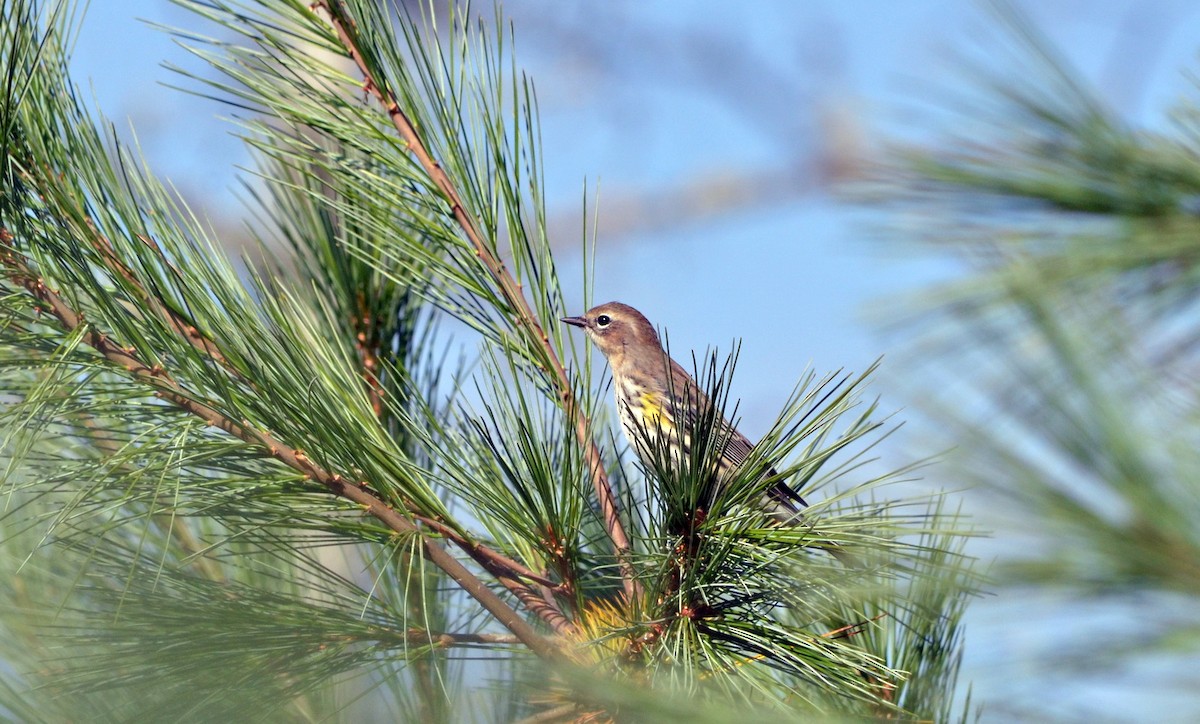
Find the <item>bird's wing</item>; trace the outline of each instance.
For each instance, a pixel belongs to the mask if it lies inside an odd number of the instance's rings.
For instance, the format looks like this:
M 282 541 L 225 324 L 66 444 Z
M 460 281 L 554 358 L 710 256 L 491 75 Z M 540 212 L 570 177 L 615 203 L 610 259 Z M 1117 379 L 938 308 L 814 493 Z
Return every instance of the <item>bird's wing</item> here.
M 674 360 L 670 359 L 672 389 L 665 391 L 670 399 L 672 420 L 683 420 L 684 430 L 691 433 L 712 404 L 685 369 Z M 744 464 L 753 448 L 753 444 L 722 415 L 715 423 L 718 427 L 715 433 L 725 440 L 724 456 L 734 468 Z M 765 491 L 765 495 L 792 513 L 808 505 L 804 499 L 788 485 L 780 481 Z M 769 469 L 767 475 L 778 475 L 774 469 Z
M 788 485 L 782 481 L 778 481 L 764 491 L 764 496 L 772 502 L 770 513 L 773 517 L 790 522 L 794 520 L 800 509 L 808 506 L 804 499 Z M 727 420 L 722 419 L 719 434 L 724 436 L 725 442 L 724 452 L 725 456 L 735 468 L 744 463 L 754 447 L 744 435 L 732 427 Z M 778 476 L 777 471 L 771 467 L 766 474 L 770 476 Z
M 725 439 L 724 452 L 727 459 L 736 467 L 744 463 L 754 447 L 745 436 L 734 428 L 727 420 L 721 419 L 718 433 Z M 774 474 L 773 470 L 769 473 Z

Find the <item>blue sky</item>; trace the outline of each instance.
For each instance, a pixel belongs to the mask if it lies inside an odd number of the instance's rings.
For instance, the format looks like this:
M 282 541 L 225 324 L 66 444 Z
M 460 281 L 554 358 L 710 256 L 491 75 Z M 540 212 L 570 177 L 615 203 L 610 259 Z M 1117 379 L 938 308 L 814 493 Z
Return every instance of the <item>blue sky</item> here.
M 949 0 L 848 0 L 723 2 L 696 0 L 685 2 L 615 2 L 607 5 L 554 3 L 556 17 L 546 16 L 544 3 L 512 2 L 519 58 L 538 84 L 551 215 L 570 219 L 579 213 L 583 181 L 600 188 L 600 258 L 595 279 L 596 301 L 621 300 L 639 307 L 669 332 L 673 350 L 726 348 L 735 337 L 743 343 L 735 391 L 748 435 L 762 433 L 804 367 L 861 369 L 897 344 L 867 321 L 896 295 L 953 273 L 953 266 L 888 247 L 872 230 L 876 215 L 851 207 L 824 188 L 706 218 L 608 233 L 620 224 L 604 220 L 607 200 L 772 166 L 811 154 L 815 131 L 830 118 L 849 118 L 858 137 L 872 146 L 887 138 L 929 139 L 945 116 L 927 105 L 935 90 L 956 87 L 961 69 L 955 53 L 986 51 L 987 15 L 978 3 Z M 181 82 L 161 62 L 198 67 L 169 37 L 137 19 L 194 28 L 193 17 L 162 0 L 93 0 L 74 56 L 78 82 L 89 84 L 103 112 L 120 127 L 132 126 L 152 166 L 206 204 L 214 218 L 241 214 L 232 190 L 246 155 L 219 119 L 226 111 L 211 101 L 182 94 L 162 85 Z M 1195 72 L 1200 39 L 1200 5 L 1182 0 L 1048 0 L 1020 3 L 1062 52 L 1131 123 L 1166 132 L 1165 109 L 1197 91 L 1183 71 Z M 1064 601 L 1042 601 L 1036 624 L 1013 630 L 1011 618 L 1030 616 L 1017 601 L 984 602 L 973 611 L 964 679 L 982 701 L 1046 694 L 1054 684 L 1040 676 L 1037 664 L 1054 632 L 1072 614 Z M 706 59 L 687 39 L 703 38 L 753 65 L 733 88 L 696 69 Z M 1157 701 L 1154 695 L 1088 685 L 1065 692 L 1063 707 L 1069 716 L 1072 696 L 1102 701 L 1117 715 Z M 538 32 L 587 29 L 590 22 L 605 25 L 597 46 L 558 47 L 538 40 Z M 566 240 L 559 258 L 564 279 L 581 279 L 578 239 Z M 1129 624 L 1120 612 L 1101 611 L 1088 620 L 1099 627 Z M 882 383 L 885 409 L 904 404 Z

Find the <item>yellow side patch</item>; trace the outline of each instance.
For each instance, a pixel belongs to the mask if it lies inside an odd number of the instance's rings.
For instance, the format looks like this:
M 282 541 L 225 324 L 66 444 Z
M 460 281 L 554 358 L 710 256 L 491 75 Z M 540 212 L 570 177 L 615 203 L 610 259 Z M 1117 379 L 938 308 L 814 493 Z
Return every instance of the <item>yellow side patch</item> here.
M 650 392 L 645 392 L 639 397 L 642 405 L 642 424 L 646 426 L 653 426 L 663 430 L 672 430 L 674 426 L 669 418 L 662 415 L 662 405 L 659 403 L 658 396 Z

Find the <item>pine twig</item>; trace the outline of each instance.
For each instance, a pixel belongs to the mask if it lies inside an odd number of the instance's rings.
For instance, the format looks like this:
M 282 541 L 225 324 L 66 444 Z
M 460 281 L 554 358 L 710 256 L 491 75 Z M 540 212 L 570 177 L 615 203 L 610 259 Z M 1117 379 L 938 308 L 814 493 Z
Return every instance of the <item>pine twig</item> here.
M 499 567 L 502 576 L 529 580 L 551 589 L 561 588 L 563 584 L 557 583 L 544 576 L 538 574 L 516 560 L 509 558 L 489 547 L 467 538 L 449 526 L 435 519 L 415 512 L 413 517 L 453 542 L 469 555 L 486 567 Z
M 537 574 L 518 562 L 507 557 L 488 547 L 466 538 L 450 527 L 434 519 L 417 514 L 413 516 L 425 525 L 449 539 L 506 587 L 511 583 L 519 583 L 523 578 L 537 583 L 542 590 L 542 595 L 537 597 L 527 585 L 509 589 L 529 611 L 536 614 L 560 635 L 575 633 L 575 624 L 567 618 L 553 597 L 554 592 L 563 590 L 564 586 Z
M 395 98 L 372 72 L 361 49 L 353 36 L 342 5 L 338 0 L 317 0 L 311 7 L 324 9 L 339 38 L 365 79 L 364 86 L 385 110 L 408 148 L 444 197 L 454 218 L 472 245 L 476 255 L 488 270 L 508 304 L 515 311 L 518 327 L 539 345 L 549 363 L 562 408 L 574 422 L 577 436 L 582 445 L 606 528 L 618 556 L 626 595 L 632 598 L 639 589 L 630 560 L 631 545 L 619 517 L 619 507 L 590 429 L 590 421 L 579 408 L 564 367 L 527 300 L 519 284 L 488 246 L 452 181 L 429 151 L 410 120 Z
M 429 645 L 440 648 L 448 648 L 456 646 L 491 645 L 515 645 L 521 643 L 520 639 L 513 635 L 474 633 L 475 634 L 432 632 L 419 629 L 409 629 L 404 634 L 405 642 L 414 645 Z
M 364 293 L 360 291 L 356 296 L 357 308 L 357 315 L 350 320 L 351 327 L 355 332 L 354 341 L 362 367 L 362 377 L 366 386 L 371 406 L 377 418 L 382 418 L 384 411 L 384 403 L 385 391 L 379 377 L 381 365 L 373 342 L 376 322 L 367 307 Z

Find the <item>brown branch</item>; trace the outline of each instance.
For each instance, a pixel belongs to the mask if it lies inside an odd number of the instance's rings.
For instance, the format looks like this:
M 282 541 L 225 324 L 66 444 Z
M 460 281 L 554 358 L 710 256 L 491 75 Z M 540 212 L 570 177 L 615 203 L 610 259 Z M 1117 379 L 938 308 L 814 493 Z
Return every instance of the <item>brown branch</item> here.
M 467 538 L 448 525 L 436 519 L 414 512 L 413 517 L 453 542 L 483 565 L 498 567 L 503 575 L 510 578 L 527 579 L 547 588 L 559 589 L 564 586 L 538 574 L 514 559 L 509 558 L 489 547 Z
M 847 638 L 862 634 L 870 623 L 877 621 L 890 615 L 886 613 L 881 613 L 867 620 L 849 624 L 825 633 L 821 634 L 822 637 L 834 639 Z
M 537 574 L 515 560 L 511 559 L 488 547 L 466 538 L 449 526 L 435 519 L 415 513 L 414 518 L 452 541 L 514 594 L 528 610 L 536 614 L 559 634 L 570 634 L 576 632 L 575 624 L 567 618 L 552 597 L 554 592 L 563 590 L 564 586 Z M 522 585 L 516 588 L 509 587 L 511 583 L 517 583 L 526 578 L 540 585 L 542 596 L 536 595 L 528 586 Z
M 599 452 L 590 431 L 590 422 L 578 407 L 565 369 L 523 293 L 520 285 L 488 246 L 451 180 L 427 148 L 411 121 L 399 106 L 394 96 L 371 71 L 346 21 L 342 6 L 338 0 L 318 0 L 311 7 L 324 9 L 340 40 L 364 77 L 366 89 L 371 92 L 388 114 L 401 138 L 445 199 L 452 215 L 474 248 L 475 254 L 493 278 L 516 317 L 517 328 L 524 331 L 540 348 L 551 369 L 563 409 L 574 422 L 577 436 L 584 449 L 593 484 L 608 533 L 616 550 L 622 572 L 625 591 L 630 598 L 639 590 L 629 558 L 631 547 L 619 517 L 619 508 Z
M 381 366 L 377 353 L 378 348 L 376 322 L 367 306 L 364 292 L 360 290 L 356 296 L 357 310 L 351 322 L 355 343 L 363 369 L 361 373 L 366 386 L 371 406 L 376 418 L 382 418 L 384 411 L 384 401 L 385 391 L 379 377 Z
M 485 645 L 517 645 L 521 643 L 520 639 L 512 635 L 478 633 L 474 634 L 432 632 L 419 629 L 410 629 L 404 632 L 404 639 L 405 643 L 417 645 L 429 645 L 439 648 L 448 648 L 456 646 Z
M 268 433 L 252 428 L 247 421 L 235 421 L 207 404 L 195 399 L 159 365 L 150 366 L 137 357 L 133 348 L 122 347 L 91 325 L 59 295 L 34 274 L 10 246 L 12 235 L 0 228 L 0 262 L 9 268 L 11 277 L 43 305 L 42 310 L 53 315 L 68 333 L 86 325 L 86 343 L 111 362 L 125 369 L 135 378 L 155 388 L 157 396 L 252 445 L 262 447 L 275 459 L 323 485 L 335 494 L 354 502 L 397 534 L 419 536 L 425 556 L 441 569 L 535 654 L 550 661 L 563 660 L 564 655 L 557 645 L 540 634 L 516 611 L 444 549 L 425 537 L 415 524 L 365 489 L 323 468 L 299 450 L 288 447 Z M 516 581 L 506 579 L 501 582 L 519 598 L 532 598 L 541 603 L 540 611 L 546 608 L 545 603 L 532 590 Z
M 580 707 L 575 703 L 568 703 L 559 705 L 517 721 L 516 724 L 549 724 L 570 721 L 575 722 L 588 720 L 577 717 Z

